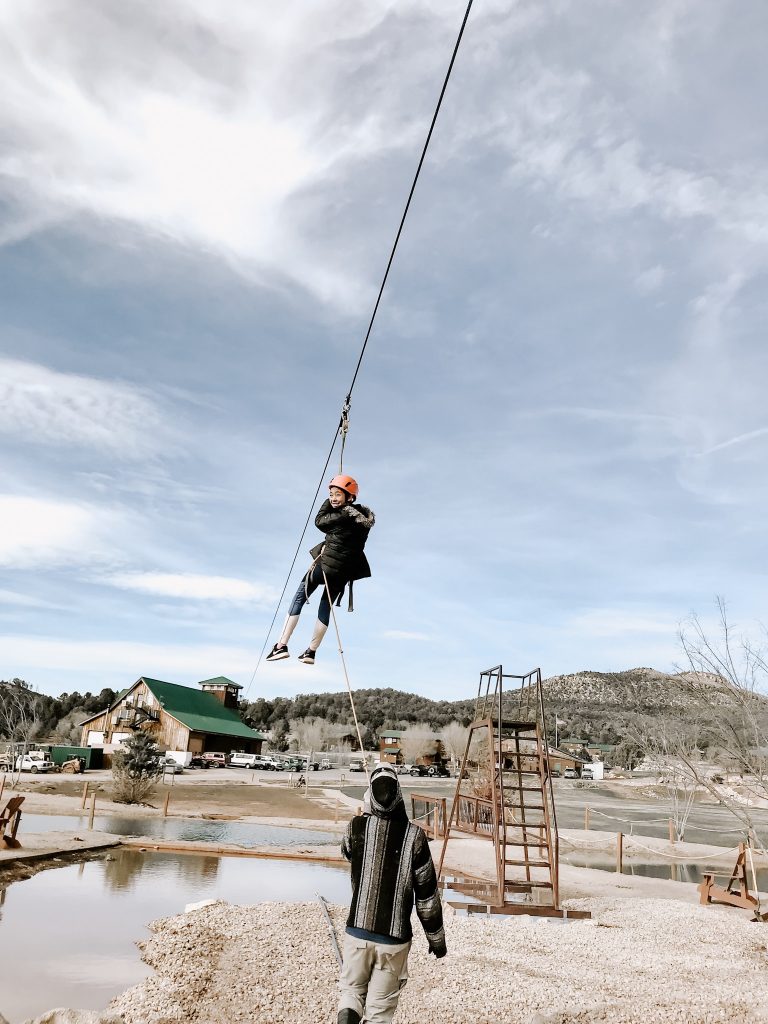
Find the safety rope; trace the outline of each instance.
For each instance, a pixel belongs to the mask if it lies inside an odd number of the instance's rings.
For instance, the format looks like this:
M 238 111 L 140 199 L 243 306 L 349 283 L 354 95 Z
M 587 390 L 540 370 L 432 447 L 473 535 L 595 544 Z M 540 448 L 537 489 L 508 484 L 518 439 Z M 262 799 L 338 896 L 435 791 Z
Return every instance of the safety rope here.
M 613 820 L 632 825 L 643 825 L 655 823 L 664 823 L 668 822 L 670 818 L 674 818 L 673 814 L 663 818 L 647 819 L 628 819 L 614 815 L 608 814 L 592 807 L 589 808 L 590 815 L 596 814 L 608 819 Z M 716 834 L 743 834 L 745 828 L 739 828 L 729 829 L 709 828 L 693 824 L 686 822 L 686 830 L 701 831 Z
M 317 486 L 276 607 L 253 673 L 243 695 L 244 700 L 249 692 L 263 659 L 301 548 L 319 494 L 339 436 L 342 436 L 342 456 L 339 464 L 343 466 L 343 454 L 348 428 L 352 395 L 362 364 L 396 252 L 429 146 L 474 0 L 468 0 L 467 5 L 431 121 L 387 263 L 350 384 L 343 404 L 342 413 Z M 347 428 L 342 435 L 342 427 Z
M 370 783 L 370 775 L 364 753 L 364 748 L 351 685 L 346 664 L 340 633 L 335 613 L 330 589 L 325 571 L 320 562 L 327 596 L 335 629 L 340 657 L 346 684 L 347 686 L 353 717 L 361 754 L 363 755 L 363 765 L 368 782 Z
M 649 819 L 642 819 L 636 820 L 623 818 L 618 816 L 612 815 L 606 813 L 590 807 L 590 814 L 596 814 L 609 819 L 619 821 L 628 824 L 648 824 L 653 823 L 666 822 L 669 820 L 669 816 L 663 818 Z
M 639 842 L 635 836 L 625 837 L 625 841 L 656 856 L 675 861 L 680 861 L 688 863 L 706 863 L 712 860 L 727 856 L 732 856 L 739 853 L 739 847 L 731 848 L 724 850 L 720 853 L 715 853 L 700 857 L 686 856 L 687 855 L 676 856 L 672 854 L 666 853 L 661 850 L 650 848 Z
M 758 920 L 761 920 L 763 916 L 762 911 L 760 893 L 757 882 L 757 876 L 755 868 L 752 849 L 750 845 L 747 845 L 747 850 L 752 874 L 754 895 L 756 900 L 755 915 Z

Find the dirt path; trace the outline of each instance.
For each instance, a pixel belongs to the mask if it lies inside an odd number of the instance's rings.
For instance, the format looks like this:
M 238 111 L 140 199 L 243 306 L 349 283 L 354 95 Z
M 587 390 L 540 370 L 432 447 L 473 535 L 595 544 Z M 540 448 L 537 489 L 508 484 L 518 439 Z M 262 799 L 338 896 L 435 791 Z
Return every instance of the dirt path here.
M 13 792 L 25 795 L 24 813 L 81 814 L 83 785 L 87 781 L 89 794 L 96 793 L 97 813 L 146 816 L 162 814 L 165 798 L 170 794 L 169 815 L 182 817 L 280 818 L 304 822 L 308 820 L 333 822 L 338 804 L 340 817 L 349 816 L 359 802 L 311 782 L 308 795 L 292 787 L 288 775 L 265 781 L 258 772 L 252 782 L 250 774 L 213 769 L 206 772 L 177 776 L 172 785 L 159 783 L 146 806 L 131 806 L 115 803 L 111 798 L 111 775 L 107 772 L 91 772 L 84 776 L 24 776 Z M 6 796 L 12 791 L 6 786 Z

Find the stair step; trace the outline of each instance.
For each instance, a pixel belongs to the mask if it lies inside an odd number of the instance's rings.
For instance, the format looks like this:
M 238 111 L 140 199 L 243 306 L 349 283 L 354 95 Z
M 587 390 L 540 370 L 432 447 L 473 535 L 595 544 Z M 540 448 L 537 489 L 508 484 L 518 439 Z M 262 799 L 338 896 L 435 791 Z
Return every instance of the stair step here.
M 527 811 L 538 810 L 540 811 L 546 808 L 542 805 L 526 804 L 518 805 L 507 803 L 505 801 L 504 807 L 509 810 L 520 810 Z
M 527 880 L 508 880 L 505 884 L 505 891 L 514 891 L 515 889 L 524 890 L 532 887 L 553 889 L 553 884 L 551 881 Z
M 504 863 L 511 866 L 539 867 L 550 868 L 550 865 L 549 861 L 516 860 L 505 859 Z
M 548 848 L 546 843 L 536 842 L 532 841 L 528 842 L 520 840 L 505 840 L 505 846 L 526 847 L 544 849 Z

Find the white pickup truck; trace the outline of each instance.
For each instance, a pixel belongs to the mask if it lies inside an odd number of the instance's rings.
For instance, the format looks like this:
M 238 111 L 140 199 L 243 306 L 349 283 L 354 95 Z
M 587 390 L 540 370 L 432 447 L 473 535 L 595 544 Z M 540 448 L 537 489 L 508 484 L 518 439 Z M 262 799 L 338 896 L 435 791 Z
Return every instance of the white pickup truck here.
M 27 771 L 31 773 L 46 772 L 53 770 L 54 764 L 43 751 L 32 751 L 16 757 L 16 770 Z

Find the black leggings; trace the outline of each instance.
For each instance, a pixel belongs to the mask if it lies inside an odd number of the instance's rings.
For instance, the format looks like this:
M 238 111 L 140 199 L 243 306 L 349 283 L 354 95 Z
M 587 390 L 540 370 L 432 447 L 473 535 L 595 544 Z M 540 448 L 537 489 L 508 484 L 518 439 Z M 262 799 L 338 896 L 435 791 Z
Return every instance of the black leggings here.
M 331 606 L 325 584 L 322 567 L 318 561 L 302 580 L 296 592 L 288 614 L 292 616 L 300 615 L 303 607 L 307 602 L 309 597 L 320 585 L 323 590 L 318 609 L 318 619 L 327 627 L 330 621 Z M 334 576 L 328 576 L 328 589 L 330 590 L 331 602 L 335 601 L 344 590 L 345 582 Z

